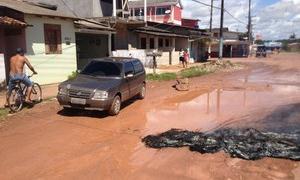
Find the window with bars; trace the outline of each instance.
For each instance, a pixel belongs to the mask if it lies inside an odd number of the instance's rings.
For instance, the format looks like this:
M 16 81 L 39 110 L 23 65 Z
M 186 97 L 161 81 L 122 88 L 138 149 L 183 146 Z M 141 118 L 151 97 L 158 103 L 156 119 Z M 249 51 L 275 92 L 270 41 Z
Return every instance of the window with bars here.
M 62 52 L 61 32 L 61 25 L 48 24 L 44 24 L 44 28 L 45 46 L 45 53 L 48 54 L 61 54 Z
M 165 47 L 170 47 L 170 40 L 169 39 L 165 39 Z
M 160 48 L 163 47 L 163 38 L 159 38 L 158 41 L 158 45 Z
M 146 43 L 147 45 L 147 39 L 145 38 L 141 38 L 140 41 L 140 48 L 142 49 L 146 49 L 147 47 Z
M 157 7 L 156 10 L 156 15 L 164 15 L 167 13 L 165 12 L 171 9 L 168 7 Z
M 155 42 L 154 38 L 150 38 L 150 49 L 154 49 L 155 47 Z

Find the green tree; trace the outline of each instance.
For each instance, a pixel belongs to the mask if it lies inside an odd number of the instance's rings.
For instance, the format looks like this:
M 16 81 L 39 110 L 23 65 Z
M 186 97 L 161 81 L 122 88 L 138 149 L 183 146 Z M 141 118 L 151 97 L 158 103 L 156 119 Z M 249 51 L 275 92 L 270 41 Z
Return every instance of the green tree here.
M 255 40 L 255 44 L 259 44 L 260 45 L 264 44 L 264 41 L 259 39 L 257 40 Z
M 295 40 L 296 38 L 296 34 L 294 33 L 290 35 L 289 39 L 291 40 Z

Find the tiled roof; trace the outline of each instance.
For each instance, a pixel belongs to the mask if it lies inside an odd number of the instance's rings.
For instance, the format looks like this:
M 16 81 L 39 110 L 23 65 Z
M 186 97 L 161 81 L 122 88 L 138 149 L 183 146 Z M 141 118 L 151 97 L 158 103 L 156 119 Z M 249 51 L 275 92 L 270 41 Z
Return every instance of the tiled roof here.
M 5 16 L 0 16 L 0 25 L 14 26 L 18 26 L 25 27 L 28 25 L 26 23 L 12 18 Z

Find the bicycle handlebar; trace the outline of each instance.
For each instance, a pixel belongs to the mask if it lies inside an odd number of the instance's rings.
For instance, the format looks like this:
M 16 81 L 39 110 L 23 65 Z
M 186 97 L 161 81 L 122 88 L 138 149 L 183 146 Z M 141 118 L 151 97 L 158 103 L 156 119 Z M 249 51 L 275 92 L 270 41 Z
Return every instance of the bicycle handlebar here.
M 30 75 L 26 77 L 30 78 L 37 74 L 38 73 L 33 73 Z

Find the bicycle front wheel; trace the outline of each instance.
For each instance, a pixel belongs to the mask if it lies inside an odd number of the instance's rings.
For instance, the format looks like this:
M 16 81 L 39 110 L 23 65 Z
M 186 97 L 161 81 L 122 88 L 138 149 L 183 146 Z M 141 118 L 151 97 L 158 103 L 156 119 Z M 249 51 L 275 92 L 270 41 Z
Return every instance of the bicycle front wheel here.
M 34 103 L 38 103 L 42 101 L 42 90 L 39 84 L 35 83 L 34 83 L 32 87 L 32 92 L 30 96 L 30 98 Z
M 9 93 L 8 98 L 7 100 L 8 104 L 9 107 L 12 112 L 17 112 L 21 110 L 23 106 L 24 101 L 23 100 L 23 96 L 22 92 L 19 88 L 15 88 Z

